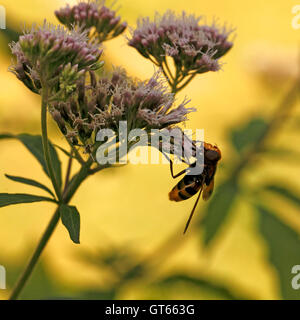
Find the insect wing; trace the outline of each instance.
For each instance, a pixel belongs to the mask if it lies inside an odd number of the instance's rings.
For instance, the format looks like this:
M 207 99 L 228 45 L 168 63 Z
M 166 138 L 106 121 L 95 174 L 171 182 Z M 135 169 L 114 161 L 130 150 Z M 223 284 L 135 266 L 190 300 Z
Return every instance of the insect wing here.
M 204 183 L 203 190 L 203 194 L 202 196 L 203 200 L 207 201 L 209 199 L 213 192 L 214 188 L 214 179 L 212 179 L 207 187 L 206 183 L 205 185 Z

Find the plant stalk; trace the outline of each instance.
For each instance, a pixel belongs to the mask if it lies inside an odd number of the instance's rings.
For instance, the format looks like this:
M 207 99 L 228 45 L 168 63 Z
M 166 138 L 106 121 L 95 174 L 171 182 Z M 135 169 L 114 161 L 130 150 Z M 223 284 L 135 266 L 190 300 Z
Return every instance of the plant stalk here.
M 10 297 L 9 300 L 16 300 L 20 294 L 27 282 L 42 253 L 53 233 L 60 219 L 59 206 L 55 212 L 48 225 L 41 239 L 30 260 L 14 288 Z M 73 178 L 67 186 L 64 194 L 62 198 L 62 203 L 67 204 L 71 199 L 83 181 L 87 178 L 88 174 L 88 166 L 83 166 L 77 174 Z
M 16 300 L 24 287 L 34 268 L 42 252 L 56 227 L 60 217 L 59 208 L 57 208 L 46 229 L 39 243 L 28 264 L 18 281 L 15 286 L 9 299 L 10 300 Z
M 49 146 L 48 140 L 47 127 L 47 114 L 48 94 L 48 90 L 46 85 L 43 89 L 42 93 L 42 97 L 41 118 L 42 140 L 43 146 L 44 156 L 49 174 L 58 200 L 61 201 L 62 196 L 61 195 L 61 191 L 56 179 L 53 167 L 51 161 Z

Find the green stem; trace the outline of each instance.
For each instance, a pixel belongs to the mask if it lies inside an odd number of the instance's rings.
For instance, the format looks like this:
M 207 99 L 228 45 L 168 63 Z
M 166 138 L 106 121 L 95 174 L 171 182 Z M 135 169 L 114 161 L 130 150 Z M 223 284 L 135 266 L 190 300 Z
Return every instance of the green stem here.
M 42 97 L 41 118 L 42 139 L 44 154 L 45 159 L 48 171 L 54 188 L 56 194 L 59 201 L 61 200 L 61 191 L 57 182 L 51 160 L 49 147 L 47 129 L 47 113 L 48 95 L 48 91 L 47 87 L 44 87 L 43 90 Z
M 85 162 L 74 145 L 72 144 L 70 140 L 66 138 L 67 141 L 73 151 L 75 155 L 75 157 L 80 164 L 83 165 L 85 164 Z
M 188 85 L 193 79 L 196 75 L 196 73 L 193 74 L 189 77 L 185 83 L 184 83 L 179 87 L 178 87 L 176 92 L 178 92 Z
M 167 73 L 165 69 L 161 63 L 160 69 L 161 67 L 161 72 L 162 70 L 163 74 L 165 77 L 167 81 L 171 87 L 173 86 L 172 83 L 172 81 L 170 77 Z
M 71 199 L 83 181 L 88 177 L 89 173 L 89 168 L 91 164 L 91 163 L 88 162 L 86 166 L 82 166 L 80 170 L 70 181 L 68 185 L 65 190 L 65 192 L 63 196 L 63 203 L 68 203 Z
M 44 233 L 40 241 L 29 262 L 14 288 L 11 295 L 9 299 L 12 300 L 16 300 L 27 282 L 38 260 L 47 244 L 55 229 L 59 221 L 60 217 L 59 208 L 57 208 Z M 76 174 L 67 186 L 62 198 L 62 203 L 68 204 L 71 199 L 81 184 L 89 175 L 88 171 L 92 162 L 93 161 L 89 160 L 86 165 L 81 167 L 80 171 Z
M 173 76 L 168 64 L 166 59 L 164 59 L 164 63 L 166 67 L 166 69 L 171 79 L 174 81 L 174 76 Z
M 65 181 L 64 188 L 64 193 L 69 183 L 69 181 L 71 173 L 72 166 L 73 160 L 73 152 L 71 149 L 71 157 L 69 159 L 67 169 Z
M 171 86 L 171 92 L 174 93 L 174 97 L 176 95 L 178 91 L 177 87 L 179 78 L 179 74 L 177 66 L 176 68 L 176 72 L 173 83 Z
M 57 208 L 44 233 L 39 243 L 28 264 L 26 268 L 15 286 L 9 299 L 12 300 L 16 300 L 24 287 L 36 264 L 42 252 L 56 227 L 60 217 L 59 208 Z

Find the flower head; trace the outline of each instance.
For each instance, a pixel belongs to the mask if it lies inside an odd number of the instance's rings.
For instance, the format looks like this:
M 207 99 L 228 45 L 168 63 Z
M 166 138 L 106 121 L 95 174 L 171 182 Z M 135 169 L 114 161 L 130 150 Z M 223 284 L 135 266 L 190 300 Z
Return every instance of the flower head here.
M 99 67 L 99 58 L 102 52 L 97 46 L 87 43 L 87 39 L 86 34 L 75 30 L 69 31 L 60 26 L 55 26 L 44 22 L 43 26 L 33 26 L 30 31 L 25 31 L 23 35 L 19 38 L 18 42 L 13 42 L 10 46 L 13 54 L 16 58 L 16 64 L 10 68 L 17 76 L 21 80 L 29 87 L 33 87 L 33 91 L 38 91 L 42 81 L 52 82 L 52 86 L 59 86 L 59 78 L 62 73 L 65 78 L 69 76 L 73 80 L 79 77 L 85 69 L 94 69 Z M 68 71 L 71 74 L 67 75 Z
M 184 12 L 177 16 L 173 11 L 168 11 L 162 16 L 157 13 L 153 21 L 148 18 L 138 19 L 137 28 L 133 31 L 131 39 L 129 39 L 129 45 L 135 48 L 144 56 L 151 59 L 160 67 L 166 60 L 166 56 L 173 58 L 177 70 L 184 75 L 189 72 L 202 73 L 209 71 L 216 71 L 220 69 L 219 59 L 234 45 L 227 39 L 232 31 L 225 28 L 219 28 L 214 24 L 210 26 L 204 24 L 200 24 L 201 18 L 193 15 L 188 15 Z
M 123 33 L 127 26 L 126 22 L 121 22 L 120 16 L 116 16 L 116 12 L 104 5 L 106 1 L 100 1 L 96 0 L 94 1 L 84 2 L 80 2 L 76 5 L 72 7 L 68 5 L 55 12 L 55 14 L 59 21 L 63 24 L 68 28 L 72 28 L 74 25 L 78 26 L 84 30 L 91 31 L 93 28 L 95 32 L 92 32 L 93 38 L 94 38 L 101 42 L 114 38 Z
M 116 68 L 111 75 L 103 76 L 96 82 L 93 80 L 90 85 L 86 86 L 83 81 L 78 83 L 76 93 L 68 102 L 61 102 L 52 104 L 51 112 L 63 134 L 68 137 L 72 136 L 76 141 L 80 141 L 85 145 L 93 145 L 98 130 L 103 129 L 111 129 L 117 132 L 119 128 L 120 121 L 126 121 L 128 130 L 137 129 L 143 129 L 150 134 L 150 129 L 167 129 L 171 128 L 175 125 L 183 122 L 187 119 L 187 115 L 196 109 L 186 107 L 187 99 L 175 107 L 174 95 L 169 92 L 157 73 L 150 79 L 146 81 L 141 81 L 130 78 L 123 69 Z

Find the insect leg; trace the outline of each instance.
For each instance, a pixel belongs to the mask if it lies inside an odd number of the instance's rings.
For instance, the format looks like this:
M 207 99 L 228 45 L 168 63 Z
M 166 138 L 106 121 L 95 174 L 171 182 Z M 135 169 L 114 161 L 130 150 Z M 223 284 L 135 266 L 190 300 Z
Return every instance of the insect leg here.
M 185 169 L 181 171 L 175 175 L 174 176 L 173 169 L 173 163 L 171 159 L 170 161 L 170 168 L 171 174 L 174 179 L 185 173 L 186 173 L 186 169 Z
M 183 234 L 185 234 L 188 228 L 192 218 L 195 210 L 196 208 L 201 195 L 202 189 L 202 187 L 200 190 L 196 201 L 190 215 L 187 221 Z
M 173 163 L 171 159 L 163 152 L 163 155 L 166 157 L 170 164 L 170 169 L 172 178 L 174 178 L 174 179 L 178 177 L 186 172 L 186 169 L 183 170 L 178 173 L 179 174 L 174 175 L 173 170 Z

